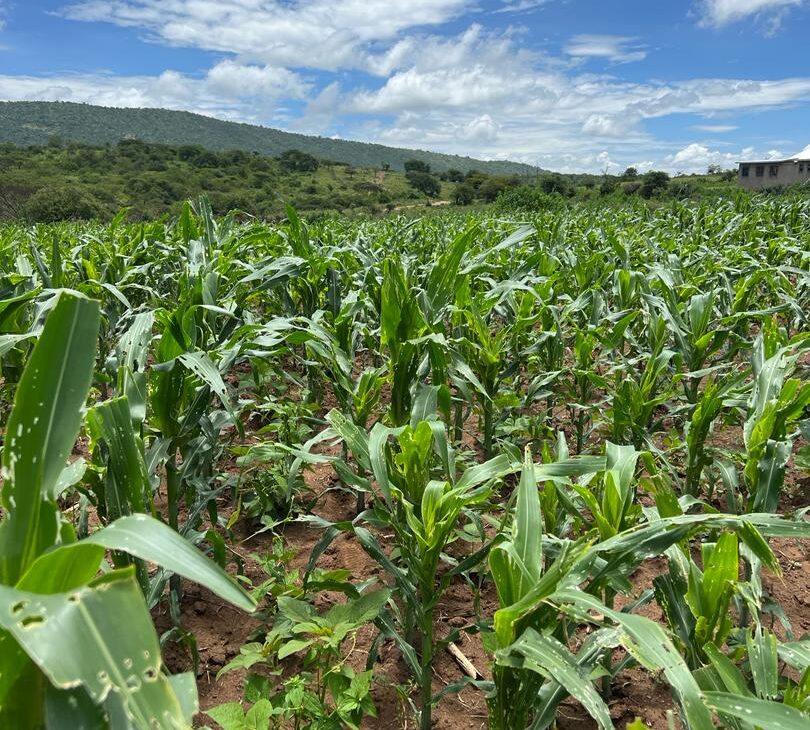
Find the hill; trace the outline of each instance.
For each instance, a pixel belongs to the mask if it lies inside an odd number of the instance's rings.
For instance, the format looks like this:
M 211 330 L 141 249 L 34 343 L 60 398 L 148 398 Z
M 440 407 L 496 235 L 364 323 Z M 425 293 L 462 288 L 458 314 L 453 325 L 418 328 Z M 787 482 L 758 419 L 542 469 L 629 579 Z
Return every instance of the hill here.
M 188 112 L 160 109 L 114 108 L 66 102 L 37 102 L 0 102 L 0 142 L 10 142 L 20 146 L 41 145 L 56 137 L 92 145 L 114 144 L 125 139 L 136 139 L 146 142 L 174 145 L 198 144 L 210 150 L 239 150 L 275 156 L 292 149 L 301 150 L 319 159 L 345 163 L 356 167 L 377 168 L 389 165 L 392 170 L 402 171 L 406 160 L 417 159 L 427 163 L 437 172 L 454 169 L 466 172 L 474 168 L 493 175 L 535 175 L 541 170 L 524 164 L 506 161 L 480 161 L 472 158 L 426 151 L 389 147 L 383 145 L 297 134 L 260 126 L 227 121 Z
M 0 142 L 0 220 L 55 221 L 64 219 L 111 218 L 122 208 L 129 208 L 132 219 L 151 219 L 178 212 L 183 201 L 207 194 L 215 213 L 223 214 L 233 209 L 264 218 L 283 217 L 287 203 L 308 214 L 329 212 L 369 214 L 424 206 L 429 198 L 464 203 L 494 201 L 502 190 L 520 185 L 525 179 L 518 176 L 497 176 L 475 171 L 464 174 L 458 170 L 412 176 L 393 170 L 357 167 L 344 163 L 318 159 L 299 151 L 287 151 L 276 157 L 237 150 L 215 151 L 199 145 L 167 145 L 132 139 L 106 145 L 89 145 L 52 136 L 47 144 L 23 146 Z

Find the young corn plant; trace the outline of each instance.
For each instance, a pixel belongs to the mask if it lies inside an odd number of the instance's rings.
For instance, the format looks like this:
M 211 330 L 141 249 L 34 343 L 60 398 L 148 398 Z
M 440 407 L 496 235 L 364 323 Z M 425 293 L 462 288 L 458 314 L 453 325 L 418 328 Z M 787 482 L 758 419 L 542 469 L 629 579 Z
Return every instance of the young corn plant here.
M 735 533 L 725 532 L 720 534 L 716 542 L 705 542 L 701 544 L 702 569 L 679 550 L 670 550 L 670 573 L 656 577 L 653 582 L 656 599 L 662 610 L 669 626 L 681 646 L 690 667 L 695 670 L 707 662 L 705 647 L 710 644 L 720 647 L 728 640 L 734 627 L 730 610 L 733 596 L 742 589 L 738 588 L 740 569 L 738 539 Z
M 449 447 L 444 427 L 439 421 L 415 421 L 405 428 L 391 429 L 377 423 L 368 435 L 346 420 L 335 419 L 333 414 L 329 419 L 336 431 L 347 443 L 358 465 L 375 478 L 380 493 L 369 510 L 357 518 L 352 526 L 344 525 L 341 529 L 350 529 L 368 554 L 380 563 L 392 578 L 403 610 L 381 621 L 384 632 L 396 641 L 420 689 L 419 709 L 420 727 L 427 730 L 431 727 L 433 706 L 437 700 L 432 688 L 432 664 L 437 651 L 447 640 L 434 637 L 434 614 L 438 604 L 454 577 L 479 564 L 486 556 L 488 544 L 438 576 L 445 549 L 457 537 L 460 517 L 485 502 L 491 492 L 488 483 L 515 469 L 510 460 L 502 456 L 470 468 L 457 478 L 453 450 Z M 391 532 L 394 549 L 390 556 L 365 523 Z M 332 525 L 310 558 L 310 567 L 341 528 Z
M 694 673 L 703 691 L 707 706 L 715 712 L 727 727 L 737 730 L 752 730 L 756 728 L 784 728 L 788 730 L 798 730 L 810 723 L 810 641 L 780 643 L 775 635 L 761 626 L 754 626 L 746 634 L 744 645 L 739 648 L 745 660 L 741 668 L 712 643 L 705 647 L 709 663 Z M 786 671 L 780 670 L 780 660 Z
M 808 526 L 769 515 L 749 515 L 745 520 L 731 515 L 710 514 L 683 516 L 677 509 L 670 516 L 636 524 L 597 543 L 542 538 L 542 504 L 536 481 L 604 471 L 607 460 L 593 457 L 532 466 L 528 453 L 517 494 L 512 526 L 505 540 L 492 547 L 489 559 L 491 572 L 498 591 L 500 608 L 495 614 L 492 634 L 485 634 L 485 643 L 495 655 L 493 682 L 487 695 L 492 728 L 547 728 L 555 721 L 557 705 L 570 695 L 575 696 L 601 727 L 612 727 L 604 702 L 591 683 L 600 676 L 610 678 L 627 665 L 627 660 L 613 665 L 607 661 L 615 647 L 623 645 L 634 659 L 651 672 L 663 671 L 676 693 L 687 728 L 713 728 L 697 685 L 674 643 L 662 628 L 648 619 L 612 608 L 598 598 L 607 592 L 628 591 L 632 585 L 626 580 L 646 558 L 678 550 L 695 534 L 726 527 L 744 541 L 749 551 L 775 570 L 776 562 L 763 537 L 783 534 L 810 535 Z M 583 620 L 599 627 L 574 653 L 568 647 Z M 701 591 L 700 598 L 705 606 L 707 594 Z
M 711 374 L 706 378 L 701 392 L 697 395 L 694 406 L 684 428 L 684 441 L 686 453 L 686 463 L 683 492 L 692 497 L 697 497 L 701 489 L 701 479 L 705 470 L 714 462 L 714 456 L 706 444 L 708 438 L 715 423 L 725 409 L 733 405 L 738 398 L 742 375 L 732 374 L 717 380 Z M 707 496 L 711 498 L 711 493 Z
M 570 400 L 568 406 L 569 411 L 575 424 L 575 446 L 577 455 L 582 453 L 587 439 L 590 433 L 591 412 L 594 408 L 594 402 L 599 390 L 606 391 L 608 387 L 608 381 L 599 374 L 594 366 L 596 357 L 597 339 L 593 334 L 576 331 L 573 350 L 575 358 L 575 364 L 570 369 Z
M 569 696 L 576 697 L 601 728 L 613 728 L 608 707 L 593 685 L 594 677 L 603 676 L 609 681 L 615 672 L 605 665 L 614 648 L 622 644 L 652 672 L 666 665 L 675 685 L 691 698 L 698 695 L 697 686 L 663 630 L 648 619 L 616 611 L 594 598 L 589 592 L 600 593 L 604 581 L 610 578 L 611 570 L 621 570 L 617 557 L 638 566 L 644 555 L 644 535 L 635 538 L 630 530 L 605 541 L 601 555 L 584 541 L 557 543 L 554 561 L 547 557 L 542 534 L 541 503 L 537 486 L 537 474 L 555 476 L 581 474 L 580 467 L 600 469 L 591 459 L 579 463 L 574 460 L 534 466 L 528 450 L 519 484 L 512 528 L 507 539 L 495 545 L 488 556 L 501 607 L 494 615 L 493 633 L 485 636 L 485 643 L 494 653 L 493 679 L 488 696 L 490 727 L 497 730 L 550 727 L 555 721 L 559 704 Z M 574 654 L 568 647 L 580 621 L 590 621 L 588 610 L 612 620 L 618 628 L 597 623 L 597 630 L 589 635 Z M 707 713 L 698 707 L 688 714 L 696 720 L 694 728 L 711 728 Z M 591 575 L 587 594 L 575 588 Z M 622 545 L 617 552 L 609 543 Z
M 196 687 L 192 675 L 167 676 L 162 664 L 159 644 L 143 594 L 131 566 L 100 572 L 107 549 L 157 564 L 200 583 L 242 609 L 252 611 L 254 604 L 224 573 L 172 530 L 147 515 L 124 516 L 83 540 L 78 540 L 71 524 L 62 518 L 58 501 L 65 484 L 66 461 L 77 436 L 94 368 L 99 319 L 98 303 L 64 290 L 58 297 L 21 378 L 8 424 L 2 459 L 5 480 L 0 497 L 0 722 L 3 727 L 36 730 L 44 726 L 96 727 L 108 730 L 150 730 L 155 727 L 188 727 L 196 710 Z
M 754 381 L 748 404 L 748 414 L 743 430 L 746 453 L 746 460 L 743 474 L 747 493 L 746 511 L 759 512 L 776 512 L 784 482 L 786 465 L 793 448 L 793 429 L 810 403 L 810 383 L 789 376 L 794 372 L 800 352 L 794 352 L 787 346 L 781 347 L 764 333 L 758 336 L 753 348 L 752 365 Z
M 426 325 L 413 292 L 413 282 L 401 261 L 394 259 L 387 259 L 384 264 L 380 319 L 380 349 L 388 348 L 389 356 L 389 376 L 391 380 L 391 402 L 389 412 L 391 422 L 396 426 L 405 425 L 410 419 L 413 396 L 423 349 L 416 341 L 424 334 Z
M 727 331 L 716 326 L 712 329 L 712 322 L 714 317 L 715 295 L 713 291 L 693 295 L 685 302 L 679 302 L 676 292 L 665 284 L 664 299 L 657 302 L 659 311 L 667 323 L 674 338 L 678 364 L 683 370 L 685 374 L 682 382 L 685 396 L 689 404 L 695 404 L 699 396 L 703 372 L 710 364 L 710 358 L 718 353 L 726 342 L 728 335 Z
M 670 399 L 670 389 L 665 384 L 674 352 L 662 347 L 649 353 L 642 358 L 643 364 L 638 373 L 634 363 L 630 363 L 629 367 L 616 366 L 616 383 L 609 412 L 611 419 L 611 439 L 616 443 L 631 444 L 640 450 L 653 447 L 650 434 L 660 427 L 655 421 L 656 409 Z

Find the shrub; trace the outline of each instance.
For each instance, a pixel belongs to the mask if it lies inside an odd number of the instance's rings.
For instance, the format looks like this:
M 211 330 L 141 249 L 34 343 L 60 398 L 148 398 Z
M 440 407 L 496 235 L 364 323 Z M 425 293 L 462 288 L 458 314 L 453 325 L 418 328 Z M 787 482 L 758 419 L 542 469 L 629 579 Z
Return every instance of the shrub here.
M 559 173 L 553 173 L 543 177 L 540 181 L 540 187 L 543 192 L 547 194 L 551 194 L 556 193 L 565 196 L 569 196 L 573 194 L 573 190 L 568 179 Z
M 431 175 L 423 172 L 409 171 L 406 175 L 409 183 L 412 187 L 430 198 L 435 198 L 440 194 L 441 188 L 439 181 Z
M 523 186 L 507 189 L 498 196 L 496 206 L 499 210 L 508 211 L 524 210 L 529 211 L 557 208 L 561 203 L 561 197 L 557 194 L 548 194 L 536 186 Z
M 643 176 L 639 193 L 643 198 L 651 198 L 656 194 L 665 191 L 669 184 L 670 179 L 668 173 L 661 171 L 650 171 Z
M 492 176 L 483 182 L 479 188 L 478 192 L 481 197 L 488 202 L 492 202 L 496 200 L 501 193 L 508 189 L 517 187 L 516 182 L 509 178 Z
M 475 188 L 471 185 L 467 183 L 461 183 L 456 186 L 452 194 L 452 200 L 457 205 L 469 205 L 475 200 Z
M 620 187 L 623 194 L 629 197 L 638 194 L 642 186 L 642 182 L 635 181 L 633 182 L 626 182 L 621 184 Z
M 101 213 L 101 207 L 96 198 L 89 193 L 76 187 L 61 186 L 41 188 L 34 193 L 25 204 L 25 217 L 31 221 L 47 223 L 68 220 L 88 220 L 99 217 Z
M 599 191 L 600 195 L 605 196 L 612 194 L 618 187 L 618 182 L 614 178 L 610 178 L 606 177 L 601 183 L 599 187 Z
M 406 173 L 412 172 L 419 173 L 428 174 L 431 172 L 431 168 L 429 164 L 420 160 L 412 159 L 405 162 L 404 166 Z
M 319 162 L 314 156 L 295 149 L 284 151 L 278 158 L 283 172 L 311 172 L 317 170 L 319 166 Z

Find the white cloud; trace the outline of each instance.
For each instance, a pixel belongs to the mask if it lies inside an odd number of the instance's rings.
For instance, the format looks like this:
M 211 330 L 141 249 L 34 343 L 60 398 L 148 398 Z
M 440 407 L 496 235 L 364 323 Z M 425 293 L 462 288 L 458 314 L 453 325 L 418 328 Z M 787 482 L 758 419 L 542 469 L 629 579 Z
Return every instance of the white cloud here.
M 702 24 L 719 28 L 745 19 L 751 16 L 769 17 L 771 23 L 771 30 L 775 30 L 781 19 L 781 14 L 793 7 L 797 7 L 803 4 L 806 0 L 702 0 Z
M 604 58 L 614 63 L 624 63 L 644 60 L 647 54 L 645 50 L 638 45 L 637 38 L 612 35 L 581 34 L 572 37 L 564 49 L 567 54 L 576 58 Z
M 242 61 L 277 66 L 306 67 L 330 70 L 345 68 L 367 68 L 374 60 L 374 42 L 393 40 L 405 30 L 444 23 L 457 16 L 470 4 L 470 0 L 409 0 L 406 12 L 393 8 L 388 0 L 176 0 L 85 0 L 65 7 L 62 14 L 73 20 L 104 22 L 146 30 L 154 40 L 174 45 L 236 54 Z
M 503 6 L 493 12 L 497 13 L 524 13 L 538 9 L 549 2 L 551 0 L 503 0 Z
M 744 79 L 688 79 L 681 81 L 627 82 L 616 76 L 582 73 L 584 59 L 598 58 L 614 64 L 643 58 L 647 50 L 631 36 L 581 35 L 571 38 L 562 56 L 554 58 L 527 47 L 523 30 L 514 27 L 494 32 L 476 22 L 454 36 L 438 35 L 432 28 L 474 10 L 478 19 L 486 17 L 478 0 L 412 0 L 406 13 L 387 0 L 83 0 L 69 5 L 62 13 L 76 20 L 103 21 L 135 29 L 155 43 L 185 46 L 218 52 L 223 58 L 201 77 L 168 71 L 158 76 L 117 77 L 103 74 L 56 74 L 49 77 L 0 76 L 0 95 L 14 99 L 62 99 L 118 106 L 155 106 L 179 109 L 331 136 L 338 132 L 356 139 L 497 159 L 513 159 L 564 171 L 602 171 L 606 166 L 677 169 L 675 158 L 692 144 L 702 145 L 691 136 L 674 143 L 661 142 L 645 129 L 646 120 L 681 114 L 698 115 L 706 120 L 695 132 L 719 134 L 732 113 L 778 108 L 810 101 L 810 77 L 756 81 Z M 678 158 L 677 164 L 696 164 L 717 151 L 694 149 Z M 497 8 L 524 11 L 543 3 L 531 0 L 506 0 Z M 342 73 L 357 68 L 370 75 Z
M 491 143 L 497 139 L 499 132 L 500 125 L 491 118 L 487 113 L 473 119 L 464 126 L 459 137 L 474 142 L 487 142 Z
M 275 102 L 284 99 L 300 99 L 305 97 L 309 87 L 300 77 L 288 70 L 269 67 L 243 66 L 231 61 L 224 61 L 213 67 L 204 78 L 197 79 L 170 70 L 156 76 L 117 76 L 105 74 L 69 74 L 45 77 L 0 75 L 0 85 L 3 100 L 62 100 L 118 107 L 154 107 L 186 110 L 231 119 L 258 121 L 257 116 L 272 117 Z
M 735 153 L 723 152 L 713 150 L 702 144 L 691 143 L 674 154 L 665 157 L 664 161 L 669 169 L 677 172 L 692 173 L 705 172 L 710 165 L 717 165 L 726 169 L 733 169 L 740 160 L 756 158 L 765 159 L 780 159 L 784 157 L 783 153 L 778 150 L 769 150 L 763 154 L 757 155 L 754 149 L 749 147 Z
M 698 125 L 693 125 L 692 129 L 713 134 L 720 134 L 732 132 L 738 129 L 738 127 L 734 125 L 714 124 L 702 124 Z
M 271 99 L 285 97 L 302 98 L 306 90 L 306 86 L 299 76 L 285 68 L 269 66 L 245 65 L 232 60 L 223 60 L 209 70 L 205 79 L 205 85 L 210 92 L 222 94 L 227 98 L 260 98 Z
M 591 135 L 601 137 L 613 137 L 617 138 L 625 136 L 635 124 L 633 120 L 629 120 L 624 117 L 597 113 L 589 116 L 582 125 L 582 130 L 583 134 Z
M 596 162 L 600 165 L 602 172 L 611 173 L 612 171 L 620 169 L 620 165 L 612 161 L 612 160 L 608 151 L 603 151 L 596 156 Z

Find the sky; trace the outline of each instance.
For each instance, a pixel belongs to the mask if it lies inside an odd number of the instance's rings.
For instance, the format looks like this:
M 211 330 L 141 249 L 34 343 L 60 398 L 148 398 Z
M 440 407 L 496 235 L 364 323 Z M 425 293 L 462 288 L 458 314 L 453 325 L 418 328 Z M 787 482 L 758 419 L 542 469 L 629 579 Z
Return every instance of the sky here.
M 810 0 L 387 0 L 0 0 L 0 100 L 65 100 L 113 106 L 179 109 L 298 132 L 467 155 L 483 159 L 510 159 L 564 172 L 618 172 L 628 167 L 697 173 L 714 164 L 732 168 L 738 159 L 789 157 L 810 144 Z

